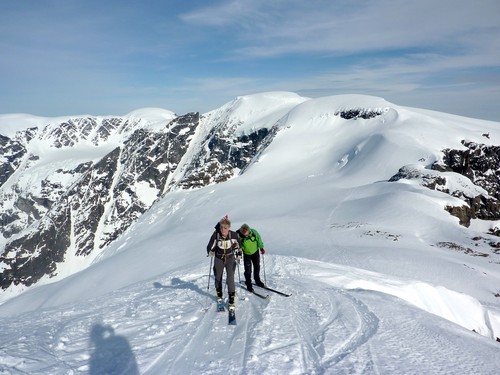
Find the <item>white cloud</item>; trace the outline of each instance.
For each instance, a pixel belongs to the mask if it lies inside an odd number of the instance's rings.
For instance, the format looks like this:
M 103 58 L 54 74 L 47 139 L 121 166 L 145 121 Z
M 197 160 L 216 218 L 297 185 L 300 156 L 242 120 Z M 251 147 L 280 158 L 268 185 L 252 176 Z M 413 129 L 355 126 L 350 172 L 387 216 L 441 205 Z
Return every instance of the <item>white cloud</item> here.
M 472 48 L 481 42 L 496 41 L 500 38 L 500 4 L 495 0 L 482 0 L 477 2 L 450 0 L 424 0 L 416 2 L 372 1 L 280 1 L 272 2 L 261 0 L 250 1 L 233 0 L 195 10 L 182 16 L 183 20 L 194 25 L 212 27 L 232 27 L 231 32 L 240 42 L 231 52 L 247 57 L 265 57 L 299 53 L 318 52 L 340 54 L 354 54 L 367 51 L 374 51 L 413 48 L 438 48 L 453 51 Z
M 55 115 L 71 110 L 93 113 L 106 111 L 104 100 L 109 103 L 114 113 L 126 113 L 140 106 L 160 106 L 179 112 L 212 110 L 239 95 L 265 91 L 286 90 L 310 96 L 350 93 L 362 93 L 399 98 L 411 96 L 420 104 L 419 94 L 429 98 L 431 90 L 436 90 L 435 99 L 450 87 L 463 92 L 463 96 L 487 93 L 498 101 L 500 96 L 493 86 L 498 86 L 500 57 L 500 2 L 493 0 L 466 1 L 462 0 L 379 1 L 359 0 L 251 0 L 177 3 L 167 2 L 131 4 L 124 7 L 119 1 L 89 2 L 10 2 L 2 5 L 0 14 L 0 112 L 22 111 L 44 113 L 43 108 Z

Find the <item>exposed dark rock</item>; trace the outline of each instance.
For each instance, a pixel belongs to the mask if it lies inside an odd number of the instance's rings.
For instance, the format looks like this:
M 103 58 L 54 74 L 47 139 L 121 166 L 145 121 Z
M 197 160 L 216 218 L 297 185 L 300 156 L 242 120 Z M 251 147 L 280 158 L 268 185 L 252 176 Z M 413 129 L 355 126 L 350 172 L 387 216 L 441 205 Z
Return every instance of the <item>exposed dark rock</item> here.
M 470 226 L 470 219 L 495 220 L 500 220 L 500 146 L 489 146 L 472 142 L 468 142 L 462 141 L 462 144 L 468 148 L 464 150 L 455 150 L 447 149 L 443 151 L 444 155 L 443 162 L 439 164 L 435 163 L 432 169 L 439 170 L 452 171 L 463 175 L 467 177 L 476 185 L 481 187 L 487 191 L 489 196 L 480 195 L 473 197 L 459 197 L 468 203 L 469 207 L 465 206 L 459 207 L 447 207 L 447 210 L 453 215 L 459 217 L 461 225 Z
M 474 250 L 469 247 L 467 247 L 451 242 L 438 242 L 437 245 L 438 247 L 451 249 L 457 251 L 462 252 L 465 254 L 473 256 L 485 257 L 489 257 L 489 254 L 484 253 L 480 252 Z
M 208 135 L 204 142 L 208 151 L 205 149 L 200 150 L 200 155 L 191 162 L 184 177 L 178 184 L 185 189 L 202 187 L 214 183 L 220 183 L 228 180 L 246 169 L 256 155 L 267 146 L 277 131 L 264 128 L 247 135 L 242 135 L 235 137 L 231 134 L 224 134 L 225 127 L 219 131 Z
M 402 167 L 389 181 L 393 182 L 402 179 L 420 179 L 422 185 L 430 189 L 438 190 L 463 200 L 466 204 L 459 206 L 447 206 L 446 210 L 458 218 L 461 225 L 468 227 L 472 219 L 478 219 L 495 221 L 500 219 L 500 147 L 462 141 L 462 144 L 468 148 L 464 150 L 457 150 L 447 149 L 443 151 L 444 155 L 442 163 L 433 163 L 430 170 L 424 170 L 409 166 Z M 472 195 L 464 190 L 451 191 L 446 188 L 447 178 L 439 172 L 452 172 L 457 173 L 467 178 L 471 185 L 484 189 L 476 189 L 477 193 Z M 491 234 L 500 235 L 500 230 L 492 230 Z M 478 193 L 484 190 L 488 193 Z
M 491 146 L 470 142 L 462 141 L 462 144 L 468 149 L 460 150 L 447 149 L 443 150 L 444 155 L 442 163 L 437 163 L 433 164 L 432 169 L 440 171 L 452 171 L 463 175 L 467 177 L 476 185 L 485 189 L 492 198 L 496 199 L 500 199 L 500 146 Z
M 67 250 L 70 244 L 70 239 L 68 235 L 71 223 L 67 220 L 68 215 L 63 213 L 57 216 L 51 217 L 44 221 L 38 228 L 44 230 L 33 231 L 26 235 L 9 243 L 1 260 L 9 267 L 0 274 L 0 288 L 6 289 L 13 283 L 16 285 L 21 284 L 29 286 L 35 283 L 44 276 L 54 276 L 58 263 L 63 261 Z M 40 254 L 34 257 L 33 254 Z
M 417 179 L 421 180 L 421 185 L 428 188 L 433 190 L 437 190 L 445 192 L 449 194 L 449 190 L 445 188 L 446 184 L 446 178 L 435 173 L 431 171 L 424 170 L 411 166 L 404 166 L 393 176 L 389 180 L 389 182 L 395 182 L 401 179 Z
M 383 114 L 385 110 L 379 109 L 375 109 L 355 108 L 350 109 L 345 109 L 335 112 L 335 115 L 347 120 L 355 119 L 354 120 L 361 118 L 362 119 L 368 119 L 376 117 Z
M 16 141 L 4 136 L 0 135 L 0 187 L 4 184 L 15 171 L 19 166 L 23 157 L 27 152 L 24 146 L 20 142 Z
M 99 145 L 108 140 L 110 135 L 114 132 L 124 131 L 131 128 L 136 123 L 119 118 L 105 118 L 100 120 L 94 117 L 84 117 L 82 118 L 73 118 L 56 126 L 52 125 L 47 125 L 43 131 L 43 137 L 47 139 L 52 139 L 54 147 L 60 148 L 67 147 L 71 147 L 83 140 L 89 140 L 95 145 Z

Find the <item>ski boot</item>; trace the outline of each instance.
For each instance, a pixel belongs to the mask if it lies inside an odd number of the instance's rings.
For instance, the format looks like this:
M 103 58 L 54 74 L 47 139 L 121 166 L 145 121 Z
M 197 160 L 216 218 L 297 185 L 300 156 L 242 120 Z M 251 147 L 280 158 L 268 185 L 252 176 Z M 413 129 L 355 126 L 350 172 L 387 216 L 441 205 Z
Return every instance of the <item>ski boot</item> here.
M 262 288 L 265 288 L 266 287 L 264 283 L 259 279 L 260 280 L 256 280 L 255 283 L 256 285 Z
M 222 291 L 220 290 L 218 290 L 217 293 L 217 311 L 224 311 L 225 309 L 223 297 Z
M 254 292 L 253 287 L 251 282 L 246 282 L 245 285 L 246 283 L 246 287 L 248 291 L 252 293 Z
M 235 305 L 235 292 L 231 292 L 233 293 L 229 293 L 229 309 L 233 309 L 234 311 Z

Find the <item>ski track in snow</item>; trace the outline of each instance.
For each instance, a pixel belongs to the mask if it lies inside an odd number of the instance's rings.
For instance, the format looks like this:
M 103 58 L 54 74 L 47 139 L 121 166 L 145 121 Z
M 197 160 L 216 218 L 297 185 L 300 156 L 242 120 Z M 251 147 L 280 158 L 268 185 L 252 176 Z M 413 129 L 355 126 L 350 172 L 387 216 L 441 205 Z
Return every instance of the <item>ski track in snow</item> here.
M 409 369 L 419 374 L 486 373 L 500 367 L 499 355 L 489 364 L 480 363 L 474 352 L 488 347 L 487 339 L 473 333 L 481 346 L 466 349 L 450 339 L 450 334 L 440 335 L 437 326 L 448 331 L 453 324 L 441 318 L 419 319 L 420 310 L 387 294 L 363 290 L 348 290 L 330 285 L 314 275 L 314 266 L 301 259 L 290 257 L 269 257 L 267 274 L 276 288 L 294 292 L 291 297 L 286 298 L 270 292 L 271 300 L 263 300 L 239 288 L 237 303 L 237 326 L 227 326 L 228 312 L 216 312 L 213 279 L 207 292 L 206 264 L 194 267 L 190 272 L 171 274 L 84 302 L 3 319 L 0 335 L 0 374 L 95 374 L 94 369 L 103 370 L 111 365 L 113 371 L 120 372 L 124 363 L 136 364 L 140 374 L 215 374 L 224 373 L 257 374 L 386 374 L 412 373 Z M 108 327 L 108 333 L 97 342 L 92 333 L 95 327 Z M 450 351 L 458 352 L 452 357 L 464 359 L 461 363 L 446 361 Z M 457 326 L 456 333 L 459 342 L 464 329 Z M 495 345 L 492 341 L 490 350 L 494 353 Z M 387 352 L 394 353 L 392 358 L 387 358 Z M 421 343 L 415 352 L 415 341 Z M 117 350 L 122 356 L 116 359 Z

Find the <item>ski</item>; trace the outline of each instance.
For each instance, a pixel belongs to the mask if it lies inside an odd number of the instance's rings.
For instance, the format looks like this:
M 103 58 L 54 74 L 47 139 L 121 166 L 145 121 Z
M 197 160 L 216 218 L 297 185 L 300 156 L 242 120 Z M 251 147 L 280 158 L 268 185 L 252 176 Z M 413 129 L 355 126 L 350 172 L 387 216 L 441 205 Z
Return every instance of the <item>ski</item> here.
M 224 300 L 219 298 L 218 300 L 217 298 L 217 310 L 218 312 L 222 312 L 225 311 L 225 307 Z
M 292 295 L 291 293 L 287 293 L 271 288 L 267 286 L 259 286 L 255 284 L 253 284 L 253 285 L 266 290 L 273 292 L 286 297 L 290 297 Z
M 268 295 L 261 294 L 257 292 L 253 291 L 254 292 L 250 292 L 260 298 L 264 299 L 268 299 L 271 297 L 267 294 Z
M 236 325 L 236 319 L 235 310 L 234 306 L 230 306 L 228 310 L 229 310 L 228 319 L 228 325 Z
M 248 293 L 251 293 L 258 297 L 262 299 L 270 299 L 270 295 L 268 294 L 265 295 L 257 292 L 255 290 L 251 292 Z M 240 284 L 241 288 L 247 290 L 244 282 L 240 282 Z

